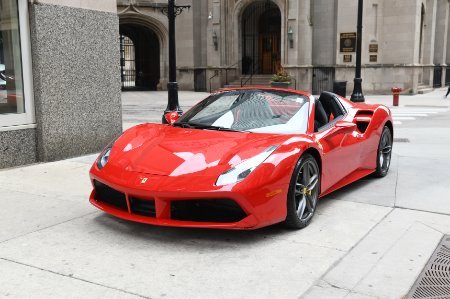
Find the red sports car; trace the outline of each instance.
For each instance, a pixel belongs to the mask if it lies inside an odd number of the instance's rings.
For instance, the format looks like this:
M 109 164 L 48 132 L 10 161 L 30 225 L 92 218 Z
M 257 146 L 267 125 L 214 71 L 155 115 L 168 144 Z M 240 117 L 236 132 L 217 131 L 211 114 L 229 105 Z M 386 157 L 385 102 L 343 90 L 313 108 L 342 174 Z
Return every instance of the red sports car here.
M 142 124 L 128 130 L 104 150 L 91 168 L 90 175 L 94 187 L 89 199 L 93 205 L 112 215 L 128 220 L 157 225 L 172 226 L 238 229 L 254 229 L 280 222 L 294 228 L 303 228 L 310 223 L 316 210 L 318 198 L 354 181 L 371 174 L 380 177 L 385 176 L 390 166 L 393 137 L 393 123 L 390 110 L 382 105 L 355 104 L 330 92 L 323 92 L 318 99 L 304 92 L 280 89 L 249 88 L 245 89 L 225 89 L 212 94 L 196 105 L 172 124 Z

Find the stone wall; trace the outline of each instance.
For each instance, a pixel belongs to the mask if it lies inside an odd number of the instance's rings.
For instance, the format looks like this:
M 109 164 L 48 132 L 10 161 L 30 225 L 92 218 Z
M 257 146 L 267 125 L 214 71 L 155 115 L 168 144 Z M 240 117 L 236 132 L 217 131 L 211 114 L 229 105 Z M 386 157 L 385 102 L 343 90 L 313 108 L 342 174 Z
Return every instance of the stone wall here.
M 37 158 L 36 155 L 36 129 L 21 129 L 19 130 L 0 131 L 0 169 L 3 168 L 12 167 L 27 164 L 35 163 Z

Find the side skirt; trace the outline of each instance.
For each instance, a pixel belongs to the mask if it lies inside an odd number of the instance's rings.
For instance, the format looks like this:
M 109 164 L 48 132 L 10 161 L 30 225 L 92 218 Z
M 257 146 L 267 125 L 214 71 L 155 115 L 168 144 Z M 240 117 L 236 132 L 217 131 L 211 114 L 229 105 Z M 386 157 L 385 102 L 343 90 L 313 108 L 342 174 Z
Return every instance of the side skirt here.
M 356 181 L 376 171 L 374 170 L 376 169 L 358 169 L 345 177 L 320 195 L 320 197 L 322 197 L 336 190 Z

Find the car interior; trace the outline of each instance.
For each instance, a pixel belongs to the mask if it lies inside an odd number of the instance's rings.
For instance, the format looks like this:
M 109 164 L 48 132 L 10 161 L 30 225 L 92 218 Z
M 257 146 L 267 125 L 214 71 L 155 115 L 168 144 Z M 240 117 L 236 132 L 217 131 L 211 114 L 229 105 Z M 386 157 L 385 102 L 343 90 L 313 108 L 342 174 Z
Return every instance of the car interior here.
M 346 113 L 345 109 L 335 95 L 329 92 L 322 92 L 319 98 L 315 98 L 315 109 L 314 128 L 314 132 L 322 131 L 330 127 L 340 119 L 342 119 Z

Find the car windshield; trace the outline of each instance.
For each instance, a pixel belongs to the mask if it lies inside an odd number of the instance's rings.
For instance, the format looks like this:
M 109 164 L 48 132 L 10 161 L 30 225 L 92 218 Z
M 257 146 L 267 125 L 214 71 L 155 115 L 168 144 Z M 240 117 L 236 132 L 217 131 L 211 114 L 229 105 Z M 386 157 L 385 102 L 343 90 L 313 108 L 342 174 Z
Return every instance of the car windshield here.
M 227 91 L 214 94 L 197 104 L 177 121 L 173 126 L 187 127 L 201 129 L 270 133 L 289 134 L 294 133 L 298 134 L 302 133 L 306 133 L 308 120 L 309 100 L 307 96 L 289 92 L 274 90 L 239 90 L 237 91 Z

